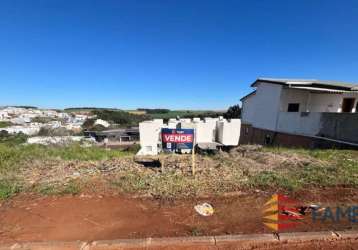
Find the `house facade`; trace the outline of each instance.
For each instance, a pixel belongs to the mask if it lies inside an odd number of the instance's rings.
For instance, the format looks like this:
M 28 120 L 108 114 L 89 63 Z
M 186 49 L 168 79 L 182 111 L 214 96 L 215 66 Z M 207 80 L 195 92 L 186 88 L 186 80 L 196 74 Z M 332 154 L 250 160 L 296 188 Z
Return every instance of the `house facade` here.
M 242 106 L 242 118 L 241 143 L 278 144 L 288 146 L 314 146 L 316 140 L 328 145 L 334 145 L 342 143 L 348 145 L 358 143 L 358 132 L 354 132 L 358 126 L 358 85 L 333 81 L 310 80 L 298 79 L 283 79 L 259 78 L 251 85 L 254 89 L 251 93 L 241 98 Z M 283 140 L 278 138 L 287 138 Z

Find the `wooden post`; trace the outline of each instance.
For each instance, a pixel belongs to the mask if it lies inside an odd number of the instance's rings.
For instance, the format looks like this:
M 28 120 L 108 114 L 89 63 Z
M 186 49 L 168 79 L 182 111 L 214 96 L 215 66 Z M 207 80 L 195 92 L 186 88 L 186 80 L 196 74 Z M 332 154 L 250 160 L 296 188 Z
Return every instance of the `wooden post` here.
M 161 173 L 164 173 L 164 166 L 165 162 L 165 158 L 163 155 L 162 160 L 162 161 L 160 161 L 160 157 L 159 160 L 159 162 L 161 162 L 161 168 Z
M 195 165 L 195 142 L 196 142 L 195 138 L 196 134 L 195 133 L 195 128 L 194 130 L 193 141 L 192 156 L 192 173 L 194 177 L 196 172 Z

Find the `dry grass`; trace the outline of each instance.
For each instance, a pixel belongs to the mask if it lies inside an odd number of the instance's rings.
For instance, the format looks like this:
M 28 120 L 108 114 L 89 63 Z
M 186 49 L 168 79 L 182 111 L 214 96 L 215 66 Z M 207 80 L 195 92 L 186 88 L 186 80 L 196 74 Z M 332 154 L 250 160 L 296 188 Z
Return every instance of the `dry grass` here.
M 117 151 L 107 152 L 100 149 L 83 150 L 76 148 L 77 152 L 68 152 L 68 149 L 58 148 L 44 149 L 47 153 L 41 154 L 36 150 L 29 150 L 26 157 L 15 149 L 11 151 L 18 158 L 8 157 L 2 164 L 8 171 L 2 171 L 0 181 L 0 192 L 1 198 L 7 198 L 18 191 L 32 191 L 47 195 L 72 193 L 76 194 L 82 191 L 93 192 L 113 192 L 126 193 L 164 197 L 176 197 L 206 195 L 221 195 L 228 192 L 245 191 L 257 189 L 280 189 L 286 191 L 295 190 L 311 186 L 319 187 L 334 186 L 358 186 L 358 152 L 352 151 L 326 150 L 296 150 L 254 147 L 253 146 L 235 148 L 228 152 L 220 152 L 212 156 L 196 155 L 196 177 L 191 176 L 191 155 L 160 155 L 159 159 L 163 166 L 147 167 L 135 161 L 133 155 L 121 153 Z

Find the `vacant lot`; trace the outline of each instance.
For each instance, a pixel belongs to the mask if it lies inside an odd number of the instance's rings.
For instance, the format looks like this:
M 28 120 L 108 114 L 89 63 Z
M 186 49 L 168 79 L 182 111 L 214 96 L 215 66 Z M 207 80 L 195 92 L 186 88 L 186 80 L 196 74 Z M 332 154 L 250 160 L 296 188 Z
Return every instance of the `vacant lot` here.
M 144 164 L 134 157 L 135 151 L 108 150 L 95 147 L 83 147 L 77 144 L 58 147 L 52 146 L 20 145 L 21 138 L 8 138 L 7 142 L 0 143 L 0 234 L 0 244 L 5 243 L 51 240 L 89 240 L 150 237 L 211 235 L 270 232 L 262 223 L 262 207 L 274 192 L 286 193 L 303 204 L 317 204 L 334 207 L 338 205 L 347 206 L 357 204 L 358 200 L 356 194 L 358 182 L 358 151 L 327 150 L 298 150 L 278 148 L 264 148 L 256 146 L 244 146 L 211 155 L 196 155 L 196 173 L 193 177 L 191 170 L 191 155 L 161 155 L 153 162 Z M 357 229 L 357 225 L 346 220 L 339 223 L 312 223 L 310 216 L 306 216 L 293 231 L 348 230 Z M 209 202 L 215 209 L 214 215 L 207 217 L 200 216 L 192 207 L 203 202 Z
M 85 148 L 78 145 L 59 147 L 49 147 L 33 145 L 16 145 L 0 144 L 0 199 L 7 199 L 20 192 L 27 192 L 45 195 L 77 194 L 82 192 L 93 193 L 135 194 L 141 196 L 149 196 L 165 198 L 172 198 L 221 195 L 230 193 L 266 190 L 280 190 L 286 193 L 309 188 L 336 187 L 343 187 L 356 188 L 358 184 L 358 152 L 354 151 L 332 150 L 298 150 L 279 148 L 263 148 L 255 146 L 238 147 L 226 152 L 222 152 L 212 155 L 196 155 L 196 174 L 194 178 L 191 173 L 191 155 L 159 155 L 157 164 L 144 165 L 134 159 L 134 152 L 123 152 L 115 150 L 107 150 L 95 147 Z

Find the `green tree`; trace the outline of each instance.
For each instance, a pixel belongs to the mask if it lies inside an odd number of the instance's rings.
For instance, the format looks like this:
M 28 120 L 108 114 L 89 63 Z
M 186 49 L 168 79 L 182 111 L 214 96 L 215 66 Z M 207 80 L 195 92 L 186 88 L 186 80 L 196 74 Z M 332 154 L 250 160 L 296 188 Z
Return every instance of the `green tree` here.
M 144 115 L 137 115 L 129 113 L 125 111 L 119 110 L 113 111 L 115 110 L 96 110 L 92 113 L 96 115 L 98 119 L 100 119 L 114 123 L 119 124 L 122 126 L 137 126 L 139 122 L 143 121 L 148 119 L 148 116 Z
M 89 118 L 91 119 L 86 119 L 84 123 L 82 124 L 82 128 L 87 130 L 91 130 L 93 127 L 96 120 L 96 119 Z
M 225 118 L 228 119 L 237 118 L 241 118 L 241 108 L 238 103 L 237 105 L 230 106 L 226 113 L 224 115 Z

